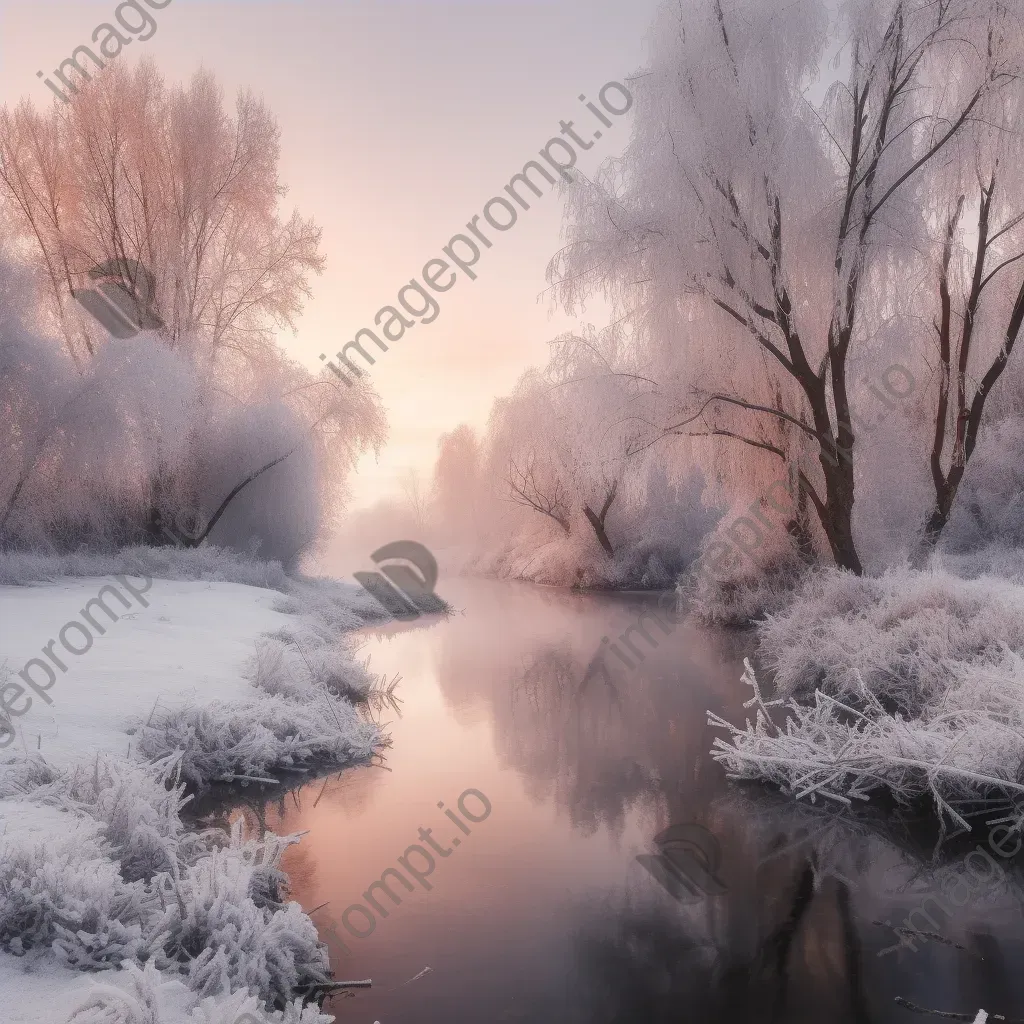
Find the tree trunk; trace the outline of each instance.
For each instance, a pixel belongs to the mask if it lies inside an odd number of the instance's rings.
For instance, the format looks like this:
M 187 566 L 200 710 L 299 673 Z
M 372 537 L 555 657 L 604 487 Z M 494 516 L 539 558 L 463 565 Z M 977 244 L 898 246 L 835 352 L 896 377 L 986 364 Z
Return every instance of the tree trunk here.
M 588 505 L 584 505 L 583 511 L 591 525 L 598 540 L 604 550 L 610 557 L 614 556 L 614 549 L 608 537 L 605 526 L 607 514 L 617 494 L 618 481 L 611 488 L 601 509 L 600 513 L 595 513 Z
M 786 530 L 795 543 L 800 558 L 809 564 L 815 560 L 814 546 L 810 528 L 807 492 L 797 479 L 794 488 L 797 492 L 797 500 L 794 516 L 786 524 Z
M 604 525 L 603 518 L 599 518 L 588 506 L 584 506 L 584 512 L 593 529 L 598 540 L 602 547 L 609 556 L 614 556 L 614 549 L 607 535 Z
M 951 475 L 941 487 L 937 487 L 935 505 L 924 527 L 915 566 L 921 567 L 935 548 L 945 527 L 949 520 L 963 471 Z
M 823 454 L 821 460 L 826 486 L 826 501 L 824 507 L 818 510 L 835 563 L 839 568 L 848 570 L 858 575 L 864 572 L 855 546 L 852 527 L 852 517 L 854 498 L 854 479 L 852 458 L 841 458 L 838 465 L 832 466 Z

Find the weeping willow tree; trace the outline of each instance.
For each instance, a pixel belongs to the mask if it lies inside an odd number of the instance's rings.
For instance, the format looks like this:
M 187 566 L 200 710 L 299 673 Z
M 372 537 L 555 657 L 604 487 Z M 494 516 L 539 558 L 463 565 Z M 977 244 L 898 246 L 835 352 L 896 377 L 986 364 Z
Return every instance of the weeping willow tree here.
M 1021 137 L 1023 11 L 1004 0 L 850 0 L 835 11 L 823 0 L 699 0 L 691 5 L 666 4 L 653 27 L 651 65 L 634 80 L 636 121 L 626 155 L 571 192 L 566 245 L 548 267 L 557 295 L 571 313 L 597 291 L 616 302 L 661 384 L 663 433 L 685 434 L 729 488 L 764 487 L 787 471 L 815 515 L 820 535 L 838 566 L 860 573 L 862 565 L 853 533 L 862 373 L 871 360 L 895 353 L 927 384 L 920 401 L 924 430 L 919 445 L 934 484 L 934 506 L 922 531 L 927 546 L 941 535 L 984 421 L 985 407 L 1013 352 L 1024 317 L 1024 150 Z

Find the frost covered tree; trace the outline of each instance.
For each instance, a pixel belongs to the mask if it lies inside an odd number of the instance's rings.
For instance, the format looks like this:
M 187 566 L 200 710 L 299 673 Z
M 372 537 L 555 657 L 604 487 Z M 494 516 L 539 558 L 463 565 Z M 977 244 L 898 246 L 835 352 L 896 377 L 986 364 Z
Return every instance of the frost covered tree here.
M 0 190 L 34 267 L 45 282 L 49 311 L 73 358 L 80 361 L 95 351 L 103 331 L 71 297 L 72 291 L 89 287 L 88 271 L 120 261 L 124 267 L 149 269 L 156 282 L 150 305 L 163 324 L 159 333 L 171 347 L 200 346 L 202 360 L 260 361 L 271 354 L 274 328 L 291 326 L 309 292 L 308 276 L 323 269 L 319 228 L 295 212 L 282 221 L 277 208 L 286 191 L 278 179 L 279 129 L 265 105 L 250 92 L 239 93 L 233 114 L 225 109 L 220 89 L 209 72 L 198 72 L 187 86 L 167 87 L 150 60 L 133 66 L 116 63 L 82 89 L 72 105 L 55 104 L 43 113 L 27 100 L 0 112 Z M 141 291 L 137 270 L 128 270 L 131 286 Z
M 662 430 L 703 439 L 703 454 L 735 490 L 766 484 L 788 470 L 813 508 L 831 556 L 843 568 L 862 571 L 853 528 L 862 375 L 874 360 L 909 362 L 929 381 L 926 399 L 935 503 L 923 534 L 933 544 L 945 524 L 984 419 L 985 404 L 1011 356 L 1024 315 L 1024 190 L 1020 127 L 1022 23 L 1019 5 L 1001 0 L 848 0 L 836 10 L 824 0 L 698 0 L 664 5 L 653 28 L 651 66 L 634 81 L 636 121 L 626 156 L 571 192 L 567 244 L 548 269 L 558 295 L 571 312 L 596 291 L 610 296 L 633 324 L 663 398 Z M 817 104 L 811 88 L 823 78 L 828 90 Z
M 566 334 L 552 341 L 552 356 L 543 372 L 530 371 L 522 377 L 512 397 L 499 410 L 496 441 L 507 449 L 509 495 L 514 502 L 549 518 L 568 536 L 583 521 L 608 556 L 615 554 L 615 545 L 609 531 L 609 515 L 638 462 L 634 459 L 650 429 L 644 415 L 645 392 L 650 382 L 635 371 L 630 350 L 620 332 L 612 328 L 599 334 L 591 329 L 580 335 Z
M 66 547 L 207 540 L 292 563 L 343 504 L 346 478 L 363 450 L 381 445 L 386 429 L 378 398 L 364 381 L 346 389 L 324 372 L 318 377 L 290 359 L 275 339 L 279 329 L 292 327 L 309 291 L 309 276 L 321 272 L 320 231 L 310 220 L 278 212 L 285 190 L 278 178 L 279 131 L 272 115 L 251 93 L 242 92 L 230 113 L 212 76 L 201 71 L 186 87 L 166 86 L 151 62 L 115 66 L 81 89 L 74 102 L 40 114 L 28 101 L 0 112 L 0 208 L 14 231 L 0 268 L 0 440 L 6 458 L 0 468 L 0 545 Z M 100 270 L 116 278 L 148 308 L 141 335 L 112 337 L 71 295 L 92 287 Z M 34 303 L 26 298 L 26 277 L 7 264 L 24 264 L 35 289 Z
M 464 541 L 476 530 L 482 469 L 480 443 L 474 431 L 463 423 L 450 432 L 443 434 L 438 443 L 438 454 L 434 468 L 431 493 L 432 511 L 437 520 L 437 527 L 443 535 Z

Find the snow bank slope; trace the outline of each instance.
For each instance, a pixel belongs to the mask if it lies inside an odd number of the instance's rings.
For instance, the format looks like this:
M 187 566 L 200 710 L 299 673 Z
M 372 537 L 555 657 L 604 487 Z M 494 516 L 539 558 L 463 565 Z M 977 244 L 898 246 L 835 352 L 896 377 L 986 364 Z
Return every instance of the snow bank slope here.
M 346 647 L 343 633 L 364 621 L 360 591 L 329 581 L 286 579 L 278 592 L 209 579 L 161 580 L 120 575 L 112 578 L 73 578 L 40 585 L 0 587 L 0 699 L 9 711 L 0 762 L 0 997 L 5 1019 L 33 1024 L 232 1024 L 240 1018 L 284 1024 L 326 1024 L 332 1019 L 300 1001 L 329 982 L 329 962 L 314 925 L 298 904 L 288 901 L 279 856 L 297 837 L 247 837 L 240 831 L 191 833 L 179 818 L 188 786 L 197 790 L 216 778 L 266 774 L 311 763 L 341 765 L 369 757 L 384 741 L 375 725 L 362 720 L 351 701 L 365 695 L 372 680 Z
M 259 636 L 290 626 L 295 618 L 273 610 L 281 596 L 273 592 L 231 583 L 205 583 L 156 580 L 138 600 L 111 578 L 69 580 L 36 586 L 0 587 L 0 659 L 15 682 L 29 659 L 44 659 L 43 647 L 51 640 L 58 641 L 50 651 L 68 667 L 66 673 L 54 666 L 57 680 L 42 696 L 28 689 L 15 705 L 33 700 L 26 713 L 12 719 L 18 737 L 8 750 L 42 754 L 51 765 L 63 766 L 80 757 L 102 752 L 127 754 L 129 741 L 127 730 L 134 719 L 147 719 L 155 705 L 166 711 L 200 701 L 244 701 L 254 694 L 245 677 L 246 662 L 253 656 Z M 115 623 L 98 610 L 92 616 L 105 630 L 104 636 L 91 629 L 94 644 L 80 655 L 69 653 L 58 639 L 68 621 L 84 622 L 80 610 L 106 586 L 114 585 L 131 603 L 127 609 L 108 593 L 103 599 L 119 618 Z M 85 640 L 76 629 L 66 635 L 73 646 L 85 647 Z M 28 671 L 31 678 L 46 683 L 47 678 L 37 665 Z M 141 592 L 145 580 L 127 577 Z

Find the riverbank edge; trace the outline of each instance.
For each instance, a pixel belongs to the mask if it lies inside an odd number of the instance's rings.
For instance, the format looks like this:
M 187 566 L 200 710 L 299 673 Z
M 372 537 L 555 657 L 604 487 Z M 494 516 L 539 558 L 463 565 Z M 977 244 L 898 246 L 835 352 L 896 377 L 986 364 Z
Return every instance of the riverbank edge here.
M 0 555 L 0 584 L 31 587 L 46 583 L 57 588 L 91 579 L 99 590 L 115 570 L 148 584 L 135 583 L 142 594 L 153 585 L 153 580 L 208 585 L 212 583 L 236 583 L 272 594 L 273 611 L 296 617 L 294 631 L 264 631 L 248 638 L 258 648 L 262 642 L 265 656 L 262 665 L 258 656 L 237 666 L 238 674 L 262 699 L 273 695 L 274 683 L 285 675 L 292 675 L 300 663 L 306 668 L 309 684 L 322 684 L 338 663 L 317 657 L 339 626 L 343 634 L 388 619 L 386 613 L 358 589 L 331 581 L 284 574 L 280 567 L 211 550 L 206 552 L 171 553 L 160 549 L 132 549 L 114 556 L 69 556 L 55 560 L 46 556 Z M 56 775 L 67 781 L 77 770 L 69 765 L 38 778 L 45 757 L 32 758 L 32 771 L 26 771 L 30 759 L 26 750 L 22 760 L 7 758 L 0 765 L 0 790 L 8 807 L 13 799 L 32 806 L 66 802 Z M 130 990 L 148 986 L 158 1003 L 160 990 L 176 989 L 170 995 L 187 1022 L 194 1012 L 211 1010 L 210 997 L 197 993 L 191 1009 L 179 990 L 181 978 L 174 972 L 160 971 L 154 978 L 152 966 L 126 958 L 111 975 L 114 989 Z M 248 992 L 233 991 L 224 998 L 214 997 L 217 1011 L 228 1010 L 227 1003 L 239 1002 L 230 1012 L 245 1013 L 259 1012 L 268 1021 L 328 1022 L 334 1019 L 301 1005 L 302 999 L 289 999 L 283 1010 L 269 1010 Z M 345 763 L 328 759 L 310 760 L 301 767 L 306 770 L 340 769 L 365 762 L 365 758 L 349 758 Z M 111 996 L 108 985 L 91 985 L 82 1006 Z M 180 762 L 174 779 L 164 776 L 170 786 L 180 785 L 183 799 L 203 786 L 184 786 L 180 781 Z M 350 683 L 358 681 L 360 666 L 349 652 L 345 652 Z M 181 824 L 176 838 L 195 843 L 200 833 Z M 53 1001 L 40 1005 L 39 1023 L 52 1021 Z M 356 686 L 343 686 L 341 697 L 352 703 L 359 697 Z M 294 749 L 276 767 L 294 769 Z M 267 647 L 270 659 L 277 658 L 278 674 L 267 672 Z M 372 746 L 376 752 L 386 745 L 386 738 L 378 733 Z M 159 758 L 133 762 L 138 768 L 152 768 Z M 293 904 L 315 935 L 317 929 L 307 914 Z M 362 669 L 366 684 L 363 696 L 368 696 L 374 680 Z M 321 943 L 325 967 L 331 972 L 325 945 Z M 38 973 L 42 967 L 37 954 L 31 968 Z M 13 960 L 8 941 L 2 959 Z M 281 844 L 288 845 L 298 837 L 280 837 Z M 181 636 L 181 647 L 189 647 L 188 636 Z M 35 786 L 25 777 L 36 772 Z M 119 767 L 133 763 L 118 757 Z M 279 872 L 280 879 L 286 887 L 288 878 Z M 209 710 L 210 701 L 199 708 Z M 125 728 L 126 742 L 131 731 Z

